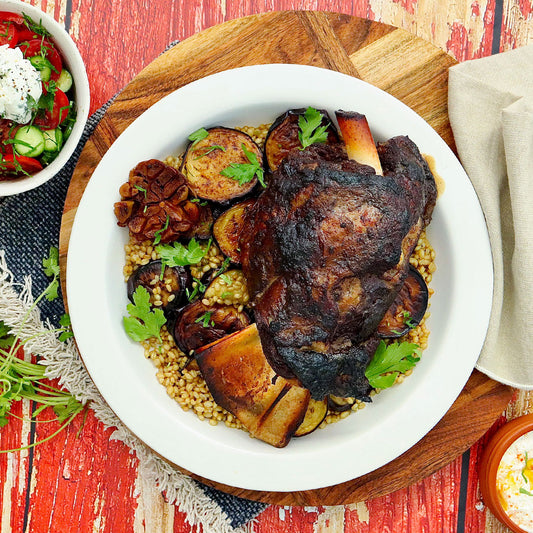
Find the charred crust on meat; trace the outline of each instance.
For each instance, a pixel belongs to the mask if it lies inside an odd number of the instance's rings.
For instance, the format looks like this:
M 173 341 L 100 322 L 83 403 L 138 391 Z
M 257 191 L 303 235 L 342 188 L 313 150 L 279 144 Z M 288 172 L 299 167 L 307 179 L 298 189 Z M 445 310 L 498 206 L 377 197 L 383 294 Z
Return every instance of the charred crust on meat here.
M 415 144 L 407 137 L 396 137 L 378 145 L 384 175 L 377 175 L 373 167 L 348 159 L 343 145 L 314 145 L 303 151 L 291 153 L 269 177 L 268 186 L 247 214 L 246 223 L 249 230 L 241 236 L 242 263 L 264 352 L 274 371 L 286 378 L 296 378 L 319 400 L 330 394 L 367 400 L 370 388 L 364 372 L 377 346 L 376 328 L 400 290 L 409 268 L 409 259 L 424 225 L 429 222 L 436 198 L 436 186 L 428 166 Z

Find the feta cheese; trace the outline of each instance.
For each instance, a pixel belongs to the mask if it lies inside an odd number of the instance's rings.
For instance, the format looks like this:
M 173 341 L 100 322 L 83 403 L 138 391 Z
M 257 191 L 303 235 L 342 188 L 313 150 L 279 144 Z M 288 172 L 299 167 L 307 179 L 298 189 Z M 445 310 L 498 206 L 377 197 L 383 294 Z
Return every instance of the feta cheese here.
M 40 73 L 35 68 L 28 59 L 24 58 L 22 52 L 19 48 L 9 48 L 7 44 L 0 46 L 0 117 L 6 119 L 12 120 L 20 124 L 24 124 L 29 122 L 31 118 L 31 107 L 30 102 L 34 102 L 38 101 L 42 93 L 42 86 Z

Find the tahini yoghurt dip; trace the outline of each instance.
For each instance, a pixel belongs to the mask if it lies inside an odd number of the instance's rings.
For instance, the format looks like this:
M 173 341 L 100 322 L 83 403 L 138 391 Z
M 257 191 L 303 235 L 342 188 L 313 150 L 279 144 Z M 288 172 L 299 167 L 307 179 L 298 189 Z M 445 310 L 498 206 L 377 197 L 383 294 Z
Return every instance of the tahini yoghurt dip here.
M 525 531 L 533 533 L 533 430 L 516 439 L 503 456 L 498 467 L 496 482 L 500 502 L 505 512 L 513 522 Z
M 38 101 L 42 93 L 42 86 L 40 73 L 35 68 L 28 59 L 24 58 L 22 52 L 19 48 L 11 48 L 7 45 L 1 45 L 0 50 L 0 117 L 22 124 L 27 124 L 31 120 L 32 108 L 31 103 Z

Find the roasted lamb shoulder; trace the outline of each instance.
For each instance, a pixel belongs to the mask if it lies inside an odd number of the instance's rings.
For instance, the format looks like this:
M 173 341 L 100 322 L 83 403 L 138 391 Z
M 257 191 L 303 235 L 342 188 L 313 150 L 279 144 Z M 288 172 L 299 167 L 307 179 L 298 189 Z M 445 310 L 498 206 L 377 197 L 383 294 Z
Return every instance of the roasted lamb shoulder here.
M 396 297 L 408 272 L 410 256 L 425 224 L 429 222 L 436 197 L 436 190 L 433 176 L 415 144 L 408 137 L 396 137 L 377 146 L 384 175 L 377 175 L 371 166 L 361 164 L 347 157 L 344 145 L 316 145 L 288 156 L 269 178 L 268 186 L 247 215 L 248 228 L 241 236 L 242 262 L 265 355 L 275 371 L 286 379 L 293 379 L 309 390 L 313 398 L 322 399 L 329 394 L 367 400 L 371 388 L 364 372 L 378 344 L 377 326 Z

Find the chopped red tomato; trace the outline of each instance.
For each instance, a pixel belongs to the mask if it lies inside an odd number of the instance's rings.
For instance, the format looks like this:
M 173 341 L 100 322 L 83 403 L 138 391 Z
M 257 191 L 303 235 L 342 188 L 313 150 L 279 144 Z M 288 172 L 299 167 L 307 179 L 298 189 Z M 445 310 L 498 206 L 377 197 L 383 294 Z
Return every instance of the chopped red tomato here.
M 5 22 L 12 22 L 18 25 L 23 25 L 24 23 L 24 17 L 20 14 L 2 11 L 0 11 L 0 21 Z
M 7 44 L 10 48 L 14 48 L 18 42 L 18 32 L 13 22 L 6 21 L 8 22 L 0 21 L 0 45 L 5 45 Z
M 4 119 L 0 119 L 0 154 L 13 154 L 13 145 L 9 140 L 13 138 L 17 128 L 12 121 Z
M 6 154 L 0 162 L 0 175 L 4 172 L 23 174 L 33 174 L 39 171 L 43 168 L 40 162 L 36 159 L 24 156 L 11 154 Z
M 51 42 L 45 39 L 32 39 L 26 42 L 21 42 L 19 46 L 26 58 L 28 58 L 40 55 L 47 59 L 53 67 L 50 78 L 55 81 L 59 78 L 62 68 L 62 60 L 59 53 Z
M 68 114 L 70 106 L 69 100 L 65 93 L 59 89 L 55 89 L 52 111 L 46 109 L 44 115 L 40 114 L 37 115 L 34 120 L 33 124 L 44 129 L 55 129 L 65 120 Z M 46 94 L 46 90 L 44 88 L 42 92 Z

